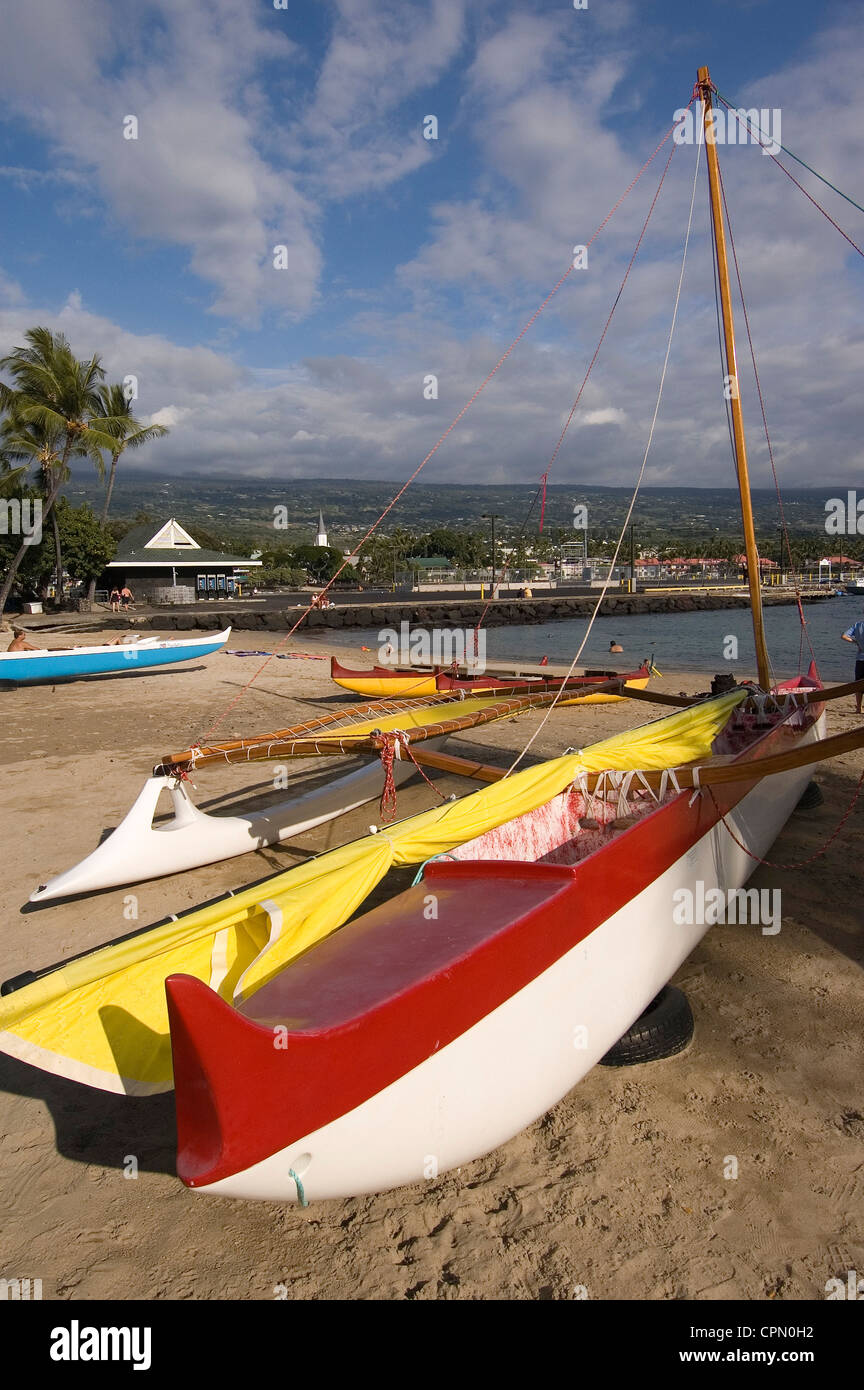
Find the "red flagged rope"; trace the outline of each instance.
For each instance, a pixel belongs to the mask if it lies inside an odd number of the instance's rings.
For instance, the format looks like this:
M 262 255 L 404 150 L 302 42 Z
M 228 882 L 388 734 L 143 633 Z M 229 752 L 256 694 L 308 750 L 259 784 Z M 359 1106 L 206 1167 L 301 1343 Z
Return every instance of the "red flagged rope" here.
M 546 481 L 562 447 L 566 434 L 578 408 L 586 386 L 598 358 L 647 230 L 652 215 L 655 208 L 676 148 L 674 144 L 665 165 L 633 251 L 594 352 L 571 407 L 566 421 L 548 463 L 546 472 L 542 476 L 542 501 L 540 527 L 541 533 L 546 499 Z M 477 649 L 477 637 L 495 597 L 493 592 L 481 613 L 475 628 L 475 653 Z M 507 573 L 511 561 L 506 561 L 501 572 L 502 576 Z M 536 497 L 535 493 L 528 516 L 533 508 Z
M 378 529 L 382 523 L 436 452 L 449 436 L 525 336 L 573 271 L 573 261 L 531 315 L 522 328 L 433 446 L 417 466 L 352 552 L 357 554 Z M 311 601 L 285 636 L 276 644 L 274 652 L 261 664 L 217 718 L 201 736 L 200 743 L 207 741 L 249 690 L 282 646 L 290 640 L 317 603 Z M 667 144 L 681 120 L 673 123 L 596 229 L 586 245 L 586 249 L 593 244 L 630 193 L 658 153 Z M 317 601 L 327 593 L 349 563 L 346 558 L 318 595 Z

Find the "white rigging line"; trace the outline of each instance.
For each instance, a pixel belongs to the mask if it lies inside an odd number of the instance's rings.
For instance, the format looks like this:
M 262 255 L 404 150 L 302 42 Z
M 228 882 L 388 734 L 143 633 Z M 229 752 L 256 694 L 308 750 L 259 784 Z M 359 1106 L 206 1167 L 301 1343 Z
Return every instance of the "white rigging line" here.
M 696 159 L 687 228 L 684 241 L 681 265 L 666 350 L 655 407 L 643 459 L 628 509 L 604 583 L 582 640 L 552 704 L 547 709 L 540 723 L 504 776 L 509 776 L 518 766 L 544 727 L 547 721 L 566 689 L 566 682 L 571 676 L 580 659 L 609 586 L 640 489 L 652 443 L 659 412 L 677 319 L 692 227 L 701 152 L 701 143 L 696 143 Z

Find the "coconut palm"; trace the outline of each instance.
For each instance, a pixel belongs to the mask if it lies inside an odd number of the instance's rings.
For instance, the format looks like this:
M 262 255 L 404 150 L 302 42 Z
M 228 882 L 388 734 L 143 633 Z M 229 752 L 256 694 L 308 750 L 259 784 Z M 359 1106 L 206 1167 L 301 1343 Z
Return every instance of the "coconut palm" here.
M 62 429 L 55 423 L 24 422 L 16 418 L 14 401 L 11 413 L 3 422 L 1 434 L 4 455 L 13 460 L 26 460 L 24 466 L 15 470 L 19 476 L 27 474 L 30 465 L 34 468 L 37 482 L 44 496 L 50 495 L 55 471 L 59 471 L 58 461 L 62 452 L 64 435 Z M 51 515 L 55 549 L 55 566 L 59 591 L 62 573 L 62 550 L 56 513 L 56 508 L 52 508 Z M 61 484 L 68 480 L 70 471 L 68 466 L 62 471 Z
M 126 448 L 137 448 L 153 439 L 166 435 L 168 431 L 167 427 L 156 424 L 142 426 L 132 413 L 123 387 L 117 384 L 98 388 L 99 408 L 97 416 L 110 423 L 105 425 L 112 437 L 110 470 L 101 518 L 103 525 L 107 520 L 118 464 Z
M 88 456 L 103 476 L 104 468 L 100 451 L 110 451 L 115 443 L 109 429 L 116 423 L 100 412 L 99 386 L 105 374 L 98 355 L 85 362 L 77 360 L 65 336 L 40 326 L 25 332 L 26 346 L 18 347 L 0 361 L 0 369 L 12 377 L 12 386 L 0 382 L 0 407 L 7 415 L 5 448 L 12 458 L 38 462 L 46 492 L 42 522 L 51 514 L 67 476 L 72 456 Z M 0 590 L 0 615 L 4 611 L 16 574 L 27 548 L 23 542 Z M 62 557 L 60 553 L 59 531 L 55 524 L 58 573 L 58 584 L 62 586 Z
M 131 412 L 130 403 L 121 384 L 99 386 L 97 394 L 99 403 L 96 418 L 103 421 L 112 438 L 109 476 L 102 509 L 101 522 L 106 523 L 115 482 L 118 463 L 127 448 L 137 448 L 153 439 L 163 436 L 168 433 L 167 427 L 158 424 L 142 426 Z M 92 604 L 95 593 L 96 579 L 90 581 L 88 598 Z

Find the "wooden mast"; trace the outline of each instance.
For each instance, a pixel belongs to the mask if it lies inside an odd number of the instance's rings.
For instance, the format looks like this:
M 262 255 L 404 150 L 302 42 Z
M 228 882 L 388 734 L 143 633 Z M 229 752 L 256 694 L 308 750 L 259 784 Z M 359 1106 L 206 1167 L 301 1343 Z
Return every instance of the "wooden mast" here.
M 733 315 L 720 184 L 719 166 L 713 118 L 713 96 L 708 67 L 698 69 L 696 85 L 703 102 L 703 125 L 707 154 L 711 205 L 721 302 L 727 381 L 730 398 L 737 474 L 742 514 L 749 589 L 759 681 L 763 690 L 771 689 L 771 675 L 765 640 L 759 559 L 757 550 L 750 490 L 743 419 L 739 391 Z

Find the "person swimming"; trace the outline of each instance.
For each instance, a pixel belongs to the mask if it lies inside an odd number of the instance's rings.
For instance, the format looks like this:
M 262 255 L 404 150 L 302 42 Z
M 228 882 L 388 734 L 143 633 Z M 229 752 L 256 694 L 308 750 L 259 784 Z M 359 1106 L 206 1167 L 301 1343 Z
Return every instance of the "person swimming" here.
M 609 652 L 612 653 L 623 653 L 623 647 L 615 640 L 610 641 Z

